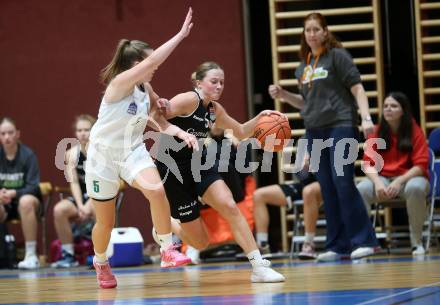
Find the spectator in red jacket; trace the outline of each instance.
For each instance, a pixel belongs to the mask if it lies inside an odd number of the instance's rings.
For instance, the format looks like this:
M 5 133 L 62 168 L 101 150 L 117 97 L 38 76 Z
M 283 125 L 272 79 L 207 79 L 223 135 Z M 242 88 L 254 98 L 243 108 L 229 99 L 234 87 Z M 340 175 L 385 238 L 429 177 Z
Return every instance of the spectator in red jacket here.
M 412 255 L 424 255 L 425 251 L 422 244 L 422 229 L 426 214 L 426 197 L 429 191 L 428 168 L 429 153 L 426 139 L 422 131 L 413 118 L 410 107 L 410 103 L 406 95 L 400 92 L 392 92 L 385 99 L 383 105 L 383 114 L 380 121 L 373 134 L 368 137 L 385 139 L 386 148 L 382 149 L 378 148 L 377 144 L 366 145 L 364 157 L 364 168 L 367 178 L 357 185 L 367 207 L 369 210 L 372 203 L 398 198 L 406 200 L 406 204 L 410 229 L 411 244 L 413 248 Z M 383 167 L 379 170 L 377 158 L 372 158 L 375 154 L 383 158 Z

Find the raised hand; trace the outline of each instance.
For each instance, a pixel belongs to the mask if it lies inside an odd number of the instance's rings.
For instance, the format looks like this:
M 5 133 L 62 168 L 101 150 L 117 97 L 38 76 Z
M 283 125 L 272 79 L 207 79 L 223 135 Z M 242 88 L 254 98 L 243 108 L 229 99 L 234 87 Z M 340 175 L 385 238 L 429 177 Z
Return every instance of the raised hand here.
M 190 7 L 186 16 L 185 20 L 179 33 L 181 34 L 183 38 L 187 37 L 188 36 L 190 32 L 192 27 L 193 27 L 193 23 L 191 22 L 192 18 L 192 8 Z

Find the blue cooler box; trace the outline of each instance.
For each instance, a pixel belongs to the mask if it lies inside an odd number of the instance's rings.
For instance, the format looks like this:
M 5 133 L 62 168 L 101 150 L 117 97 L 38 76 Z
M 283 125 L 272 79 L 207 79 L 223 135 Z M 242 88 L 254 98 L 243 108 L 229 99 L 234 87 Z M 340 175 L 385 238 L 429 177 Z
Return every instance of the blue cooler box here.
M 143 239 L 138 229 L 133 227 L 127 227 L 125 228 L 114 228 L 112 231 L 109 245 L 107 249 L 106 253 L 109 259 L 109 262 L 112 267 L 129 266 L 134 266 L 143 264 Z

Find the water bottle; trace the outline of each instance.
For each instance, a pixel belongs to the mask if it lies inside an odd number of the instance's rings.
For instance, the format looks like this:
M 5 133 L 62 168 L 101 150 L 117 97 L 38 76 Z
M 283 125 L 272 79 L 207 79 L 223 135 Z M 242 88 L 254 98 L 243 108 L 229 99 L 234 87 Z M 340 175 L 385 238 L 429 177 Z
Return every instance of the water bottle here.
M 16 268 L 17 264 L 16 257 L 16 250 L 15 239 L 13 235 L 9 234 L 5 236 L 6 254 L 6 257 L 7 267 L 12 269 Z

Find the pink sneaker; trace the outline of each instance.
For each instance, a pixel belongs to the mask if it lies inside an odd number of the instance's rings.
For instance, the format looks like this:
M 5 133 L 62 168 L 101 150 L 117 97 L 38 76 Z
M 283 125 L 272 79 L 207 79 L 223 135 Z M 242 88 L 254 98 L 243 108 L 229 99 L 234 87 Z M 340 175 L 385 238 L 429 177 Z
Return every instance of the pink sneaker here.
M 181 266 L 188 264 L 192 262 L 191 258 L 188 257 L 175 249 L 178 247 L 176 245 L 172 245 L 162 252 L 161 250 L 161 267 L 164 268 L 169 268 Z
M 117 282 L 115 277 L 112 273 L 111 268 L 108 262 L 108 260 L 105 264 L 97 263 L 95 260 L 95 256 L 93 259 L 93 265 L 95 268 L 97 276 L 97 280 L 100 287 L 104 289 L 114 288 L 117 286 Z
M 298 258 L 304 260 L 312 259 L 316 259 L 317 254 L 316 254 L 315 250 L 315 246 L 314 243 L 306 242 L 304 242 L 300 253 L 299 252 Z

